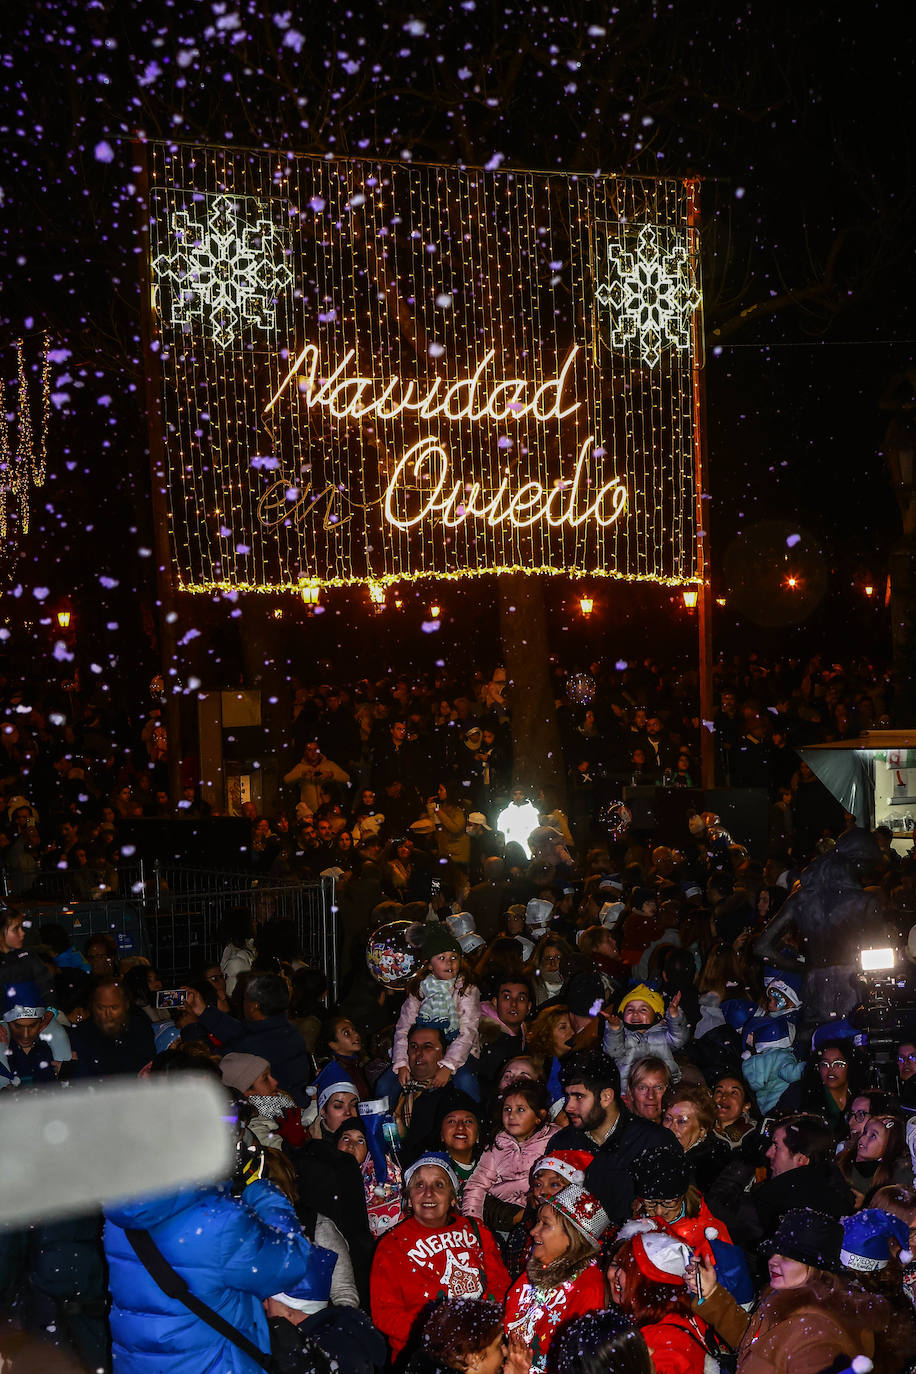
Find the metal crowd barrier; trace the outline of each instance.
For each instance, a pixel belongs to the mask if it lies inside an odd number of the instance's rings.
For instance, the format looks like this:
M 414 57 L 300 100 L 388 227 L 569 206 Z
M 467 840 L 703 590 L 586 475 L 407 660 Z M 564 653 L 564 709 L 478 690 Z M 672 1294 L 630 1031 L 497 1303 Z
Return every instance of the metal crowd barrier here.
M 339 977 L 337 915 L 334 880 L 328 877 L 302 882 L 237 873 L 142 864 L 118 871 L 117 895 L 102 893 L 86 901 L 67 894 L 66 873 L 42 873 L 26 893 L 15 893 L 6 888 L 6 894 L 26 914 L 32 925 L 31 943 L 36 943 L 42 922 L 57 922 L 70 932 L 75 946 L 81 950 L 92 935 L 106 933 L 116 939 L 121 955 L 141 954 L 149 958 L 167 987 L 184 981 L 197 966 L 218 961 L 222 946 L 217 933 L 230 908 L 245 908 L 255 929 L 272 920 L 292 921 L 301 953 L 311 965 L 321 967 L 327 976 L 331 1001 L 336 997 Z

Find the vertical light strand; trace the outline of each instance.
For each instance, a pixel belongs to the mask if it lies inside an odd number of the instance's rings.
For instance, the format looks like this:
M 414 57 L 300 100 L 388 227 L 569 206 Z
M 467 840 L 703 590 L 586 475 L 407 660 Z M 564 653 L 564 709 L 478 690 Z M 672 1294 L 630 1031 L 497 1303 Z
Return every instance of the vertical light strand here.
M 20 338 L 17 342 L 18 404 L 18 433 L 17 452 L 14 470 L 20 523 L 24 534 L 28 534 L 30 526 L 30 506 L 29 483 L 34 461 L 33 440 L 29 394 L 24 357 L 24 342 Z

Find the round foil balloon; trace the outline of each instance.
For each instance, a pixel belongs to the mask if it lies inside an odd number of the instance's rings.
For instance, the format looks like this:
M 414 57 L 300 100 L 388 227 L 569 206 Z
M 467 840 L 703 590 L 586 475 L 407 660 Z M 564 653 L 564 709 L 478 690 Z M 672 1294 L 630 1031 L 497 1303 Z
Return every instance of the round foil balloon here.
M 632 822 L 632 813 L 621 800 L 617 800 L 609 803 L 603 808 L 600 814 L 600 820 L 607 828 L 611 837 L 615 841 L 619 840 L 629 828 Z
M 381 985 L 393 990 L 403 990 L 418 970 L 422 958 L 419 948 L 409 939 L 409 934 L 415 931 L 416 923 L 403 920 L 386 923 L 375 931 L 369 940 L 366 953 L 367 965 L 370 973 Z
M 581 705 L 587 705 L 594 699 L 596 688 L 596 681 L 591 675 L 584 673 L 573 674 L 568 680 L 566 690 L 569 701 Z
M 707 827 L 707 831 L 710 841 L 714 843 L 718 842 L 723 843 L 728 846 L 733 843 L 731 834 L 724 826 L 712 824 Z

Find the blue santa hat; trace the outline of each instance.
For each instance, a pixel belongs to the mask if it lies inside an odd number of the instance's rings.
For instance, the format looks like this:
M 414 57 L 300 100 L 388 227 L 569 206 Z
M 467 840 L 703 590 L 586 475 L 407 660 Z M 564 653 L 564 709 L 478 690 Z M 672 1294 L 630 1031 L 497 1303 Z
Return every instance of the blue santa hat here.
M 313 1243 L 310 1248 L 308 1269 L 304 1277 L 287 1291 L 273 1295 L 275 1300 L 295 1310 L 310 1314 L 320 1310 L 327 1306 L 330 1300 L 332 1278 L 337 1259 L 336 1252 Z
M 786 1004 L 786 1010 L 796 1010 L 800 1008 L 802 1001 L 803 976 L 792 972 L 785 972 L 765 967 L 764 974 L 764 984 L 767 994 L 780 996 Z
M 846 1269 L 862 1272 L 869 1272 L 885 1269 L 891 1256 L 889 1241 L 895 1238 L 904 1252 L 908 1252 L 909 1228 L 903 1220 L 878 1208 L 867 1208 L 842 1219 L 843 1239 L 840 1255 L 842 1264 Z
M 319 1110 L 324 1106 L 328 1099 L 336 1093 L 343 1092 L 359 1096 L 358 1090 L 352 1079 L 348 1077 L 346 1071 L 336 1061 L 331 1060 L 321 1071 L 308 1090 L 309 1094 L 316 1097 Z
M 7 1023 L 23 1019 L 42 1018 L 46 1011 L 46 1000 L 34 981 L 22 981 L 8 986 L 5 991 L 5 1004 L 3 1020 Z
M 736 1031 L 741 1032 L 749 1018 L 755 1012 L 755 1004 L 745 997 L 732 997 L 721 1003 L 721 1010 L 726 1024 Z
M 819 1026 L 812 1035 L 812 1051 L 816 1052 L 824 1042 L 848 1041 L 857 1046 L 861 1047 L 867 1044 L 867 1034 L 861 1030 L 854 1027 L 847 1017 L 833 1019 Z
M 754 1042 L 754 1046 L 757 1051 L 768 1049 L 791 1048 L 792 1040 L 789 1030 L 788 1023 L 785 1017 L 767 1017 L 754 1022 L 750 1029 Z

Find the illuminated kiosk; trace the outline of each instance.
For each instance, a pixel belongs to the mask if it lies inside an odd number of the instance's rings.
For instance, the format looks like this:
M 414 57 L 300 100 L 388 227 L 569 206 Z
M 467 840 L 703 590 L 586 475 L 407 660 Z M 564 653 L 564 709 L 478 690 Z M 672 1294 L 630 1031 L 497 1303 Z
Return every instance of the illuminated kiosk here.
M 376 594 L 400 580 L 524 572 L 699 587 L 701 638 L 707 586 L 703 521 L 700 369 L 703 363 L 696 182 L 682 180 L 504 171 L 304 157 L 288 153 L 166 143 L 145 144 L 149 214 L 147 328 L 160 385 L 162 469 L 174 585 L 189 593 L 285 592 L 363 584 Z
M 893 729 L 867 731 L 853 739 L 809 746 L 797 751 L 799 756 L 859 825 L 871 829 L 885 824 L 892 832 L 892 843 L 897 852 L 907 852 L 913 844 L 916 821 L 916 730 Z

